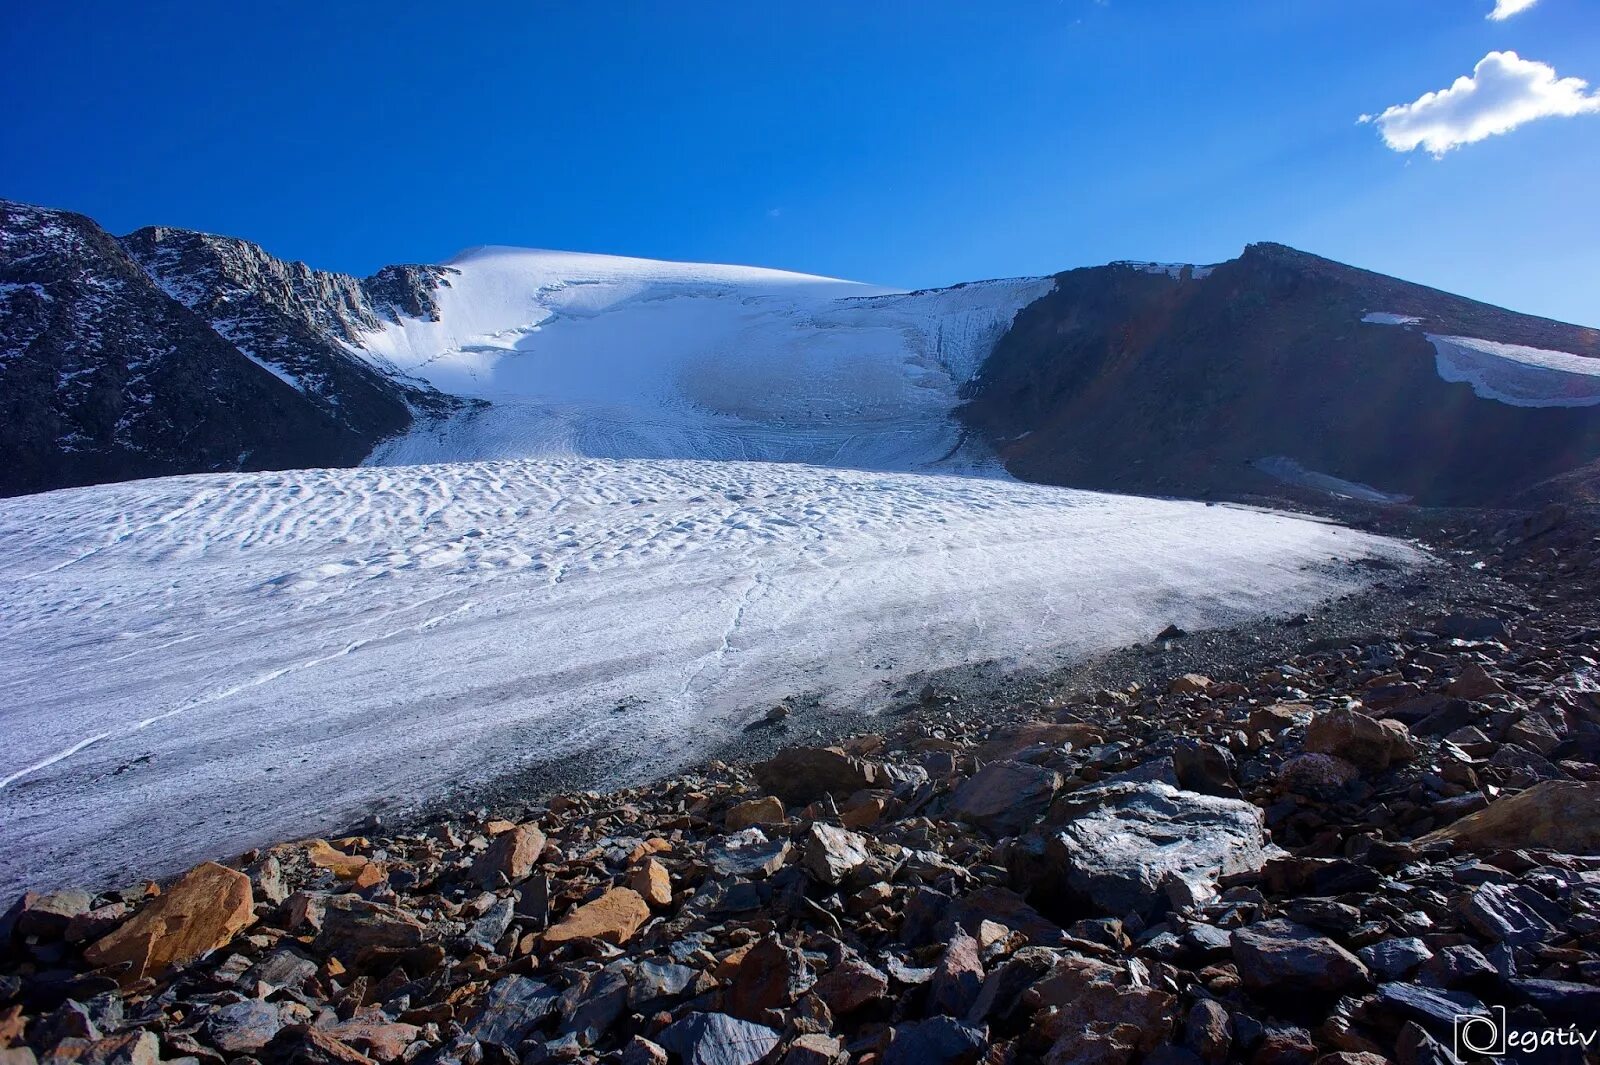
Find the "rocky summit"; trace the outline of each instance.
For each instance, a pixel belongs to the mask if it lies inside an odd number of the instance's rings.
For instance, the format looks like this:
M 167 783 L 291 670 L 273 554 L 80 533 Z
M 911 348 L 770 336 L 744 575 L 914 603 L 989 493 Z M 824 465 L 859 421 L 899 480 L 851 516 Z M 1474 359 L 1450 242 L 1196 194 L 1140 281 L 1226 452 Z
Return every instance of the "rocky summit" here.
M 1444 1065 L 1461 1018 L 1481 1018 L 1545 1040 L 1525 1061 L 1581 1062 L 1600 1015 L 1600 545 L 1594 525 L 1561 511 L 1503 529 L 1480 522 L 1428 533 L 1433 550 L 1495 585 L 1479 606 L 1311 640 L 1267 666 L 1198 673 L 1185 658 L 1167 675 L 1113 689 L 1043 682 L 1003 714 L 971 714 L 935 691 L 875 733 L 791 744 L 758 762 L 717 762 L 649 787 L 438 812 L 404 826 L 281 844 L 196 868 L 168 884 L 24 895 L 0 923 L 0 1065 L 281 1065 L 530 1065 L 558 1061 L 716 1065 L 957 1065 L 963 1063 Z M 1147 649 L 1155 655 L 1192 637 L 1167 631 Z

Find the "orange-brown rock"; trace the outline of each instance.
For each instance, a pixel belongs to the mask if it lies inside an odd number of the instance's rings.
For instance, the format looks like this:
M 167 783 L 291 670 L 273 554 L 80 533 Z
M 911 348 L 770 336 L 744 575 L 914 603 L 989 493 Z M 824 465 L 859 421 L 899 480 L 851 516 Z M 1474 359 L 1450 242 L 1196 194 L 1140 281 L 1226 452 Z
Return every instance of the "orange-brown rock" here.
M 1169 684 L 1167 689 L 1169 694 L 1193 694 L 1207 691 L 1212 685 L 1212 680 L 1208 677 L 1200 674 L 1186 673 L 1172 680 Z
M 1501 798 L 1484 809 L 1460 819 L 1421 838 L 1425 841 L 1447 840 L 1468 851 L 1535 848 L 1577 855 L 1600 855 L 1600 783 L 1554 780 L 1539 783 L 1513 796 Z
M 322 839 L 314 839 L 306 845 L 306 857 L 313 866 L 330 870 L 341 880 L 358 882 L 358 886 L 370 886 L 383 878 L 381 868 L 373 870 L 374 863 L 362 856 L 344 853 Z M 368 883 L 359 883 L 364 877 Z
M 209 861 L 189 871 L 166 892 L 154 898 L 124 924 L 91 945 L 83 954 L 88 964 L 98 967 L 126 964 L 131 967 L 118 977 L 125 984 L 189 961 L 225 945 L 253 922 L 253 896 L 248 876 Z
M 1005 735 L 989 741 L 979 748 L 977 754 L 979 761 L 986 762 L 1010 759 L 1026 748 L 1037 746 L 1059 747 L 1069 743 L 1078 746 L 1101 742 L 1104 737 L 1103 731 L 1091 725 L 1080 723 L 1057 723 L 1034 721 L 1023 724 Z
M 1447 694 L 1453 697 L 1471 700 L 1478 700 L 1494 694 L 1505 694 L 1505 689 L 1479 663 L 1473 662 L 1466 666 L 1446 690 Z
M 546 841 L 544 833 L 534 824 L 522 824 L 497 835 L 486 851 L 472 864 L 472 877 L 485 888 L 494 889 L 503 883 L 518 884 L 532 874 L 534 865 L 544 848 Z
M 650 917 L 649 906 L 641 895 L 630 888 L 613 888 L 598 898 L 575 909 L 543 935 L 546 944 L 554 945 L 575 940 L 591 939 L 616 945 L 628 941 Z
M 772 795 L 741 802 L 729 810 L 724 821 L 728 832 L 736 832 L 752 826 L 782 825 L 786 819 L 785 809 L 782 801 Z
M 670 905 L 672 898 L 672 890 L 670 876 L 666 867 L 663 863 L 653 857 L 648 858 L 634 869 L 629 878 L 629 888 L 636 892 L 652 906 L 659 908 Z

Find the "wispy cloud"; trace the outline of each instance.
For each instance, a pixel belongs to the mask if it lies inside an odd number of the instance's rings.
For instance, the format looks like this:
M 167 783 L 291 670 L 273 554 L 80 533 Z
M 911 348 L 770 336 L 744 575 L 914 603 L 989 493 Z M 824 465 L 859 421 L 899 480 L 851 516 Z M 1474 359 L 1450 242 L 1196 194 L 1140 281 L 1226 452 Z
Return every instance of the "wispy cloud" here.
M 1487 17 L 1491 20 L 1502 21 L 1530 8 L 1536 4 L 1539 0 L 1497 0 L 1494 9 Z
M 1533 120 L 1548 117 L 1567 117 L 1600 111 L 1600 95 L 1588 93 L 1588 82 L 1576 77 L 1559 78 L 1551 65 L 1521 58 L 1515 51 L 1491 52 L 1477 63 L 1472 75 L 1460 77 L 1447 89 L 1426 93 L 1414 102 L 1393 106 L 1377 115 L 1362 115 L 1359 121 L 1376 123 L 1388 148 L 1404 153 L 1421 146 L 1438 158 L 1453 148 L 1510 131 Z

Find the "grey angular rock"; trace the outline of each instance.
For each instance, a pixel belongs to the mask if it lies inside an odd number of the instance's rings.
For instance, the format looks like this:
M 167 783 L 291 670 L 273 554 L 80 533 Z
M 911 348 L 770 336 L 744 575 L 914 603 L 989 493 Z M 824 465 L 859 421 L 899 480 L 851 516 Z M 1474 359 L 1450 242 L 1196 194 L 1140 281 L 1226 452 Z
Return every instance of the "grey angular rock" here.
M 973 1028 L 948 1017 L 935 1017 L 930 1019 L 899 1026 L 895 1029 L 894 1039 L 882 1060 L 884 1065 L 972 1065 L 980 1060 L 987 1049 L 987 1039 L 981 1030 Z
M 274 989 L 297 989 L 317 971 L 317 963 L 305 954 L 290 947 L 279 947 L 247 970 L 244 978 L 247 985 L 253 989 L 257 984 L 265 984 Z
M 682 1060 L 685 1065 L 754 1065 L 768 1054 L 779 1042 L 779 1033 L 771 1028 L 720 1013 L 693 1012 L 663 1030 L 657 1038 L 659 1044 Z
M 1464 899 L 1461 908 L 1463 916 L 1469 924 L 1494 941 L 1518 946 L 1539 942 L 1552 936 L 1555 930 L 1530 902 L 1527 888 L 1490 883 L 1480 886 Z
M 514 1051 L 522 1041 L 535 1033 L 545 1020 L 556 1012 L 561 992 L 544 982 L 525 976 L 515 975 L 501 980 L 490 989 L 476 1015 L 465 1027 L 466 1034 L 477 1040 L 501 1046 Z
M 986 765 L 957 788 L 951 797 L 948 809 L 953 816 L 997 836 L 1014 835 L 1035 822 L 1046 811 L 1062 783 L 1061 775 L 1053 770 L 1022 762 L 996 761 Z
M 283 1026 L 278 1009 L 274 1005 L 259 999 L 246 1000 L 221 1007 L 207 1017 L 205 1024 L 210 1040 L 220 1049 L 231 1054 L 251 1054 L 264 1048 Z
M 698 970 L 664 959 L 648 959 L 636 965 L 629 993 L 629 1003 L 637 1009 L 668 999 L 676 998 L 692 988 L 698 975 Z
M 477 946 L 487 949 L 493 948 L 509 928 L 514 916 L 515 901 L 510 896 L 499 900 L 493 905 L 476 921 L 470 927 L 467 934 L 468 940 Z
M 759 828 L 752 827 L 719 838 L 706 846 L 705 853 L 708 864 L 720 875 L 747 878 L 760 878 L 773 874 L 785 864 L 791 846 L 787 839 L 770 840 Z
M 1378 977 L 1391 980 L 1406 976 L 1433 957 L 1433 953 L 1420 938 L 1413 937 L 1401 937 L 1382 940 L 1359 950 L 1356 955 Z
M 561 1034 L 575 1034 L 582 1045 L 593 1045 L 619 1018 L 627 1004 L 629 988 L 627 977 L 617 969 L 609 967 L 596 973 L 586 974 L 561 996 L 558 1007 L 562 1020 Z
M 1087 904 L 1105 915 L 1151 914 L 1166 907 L 1169 885 L 1180 881 L 1191 894 L 1211 894 L 1219 876 L 1257 871 L 1276 850 L 1266 840 L 1262 811 L 1243 801 L 1182 791 L 1160 783 L 1123 783 L 1077 792 L 1057 802 L 1050 821 L 1064 821 L 1060 828 L 1020 840 L 1008 864 L 1015 884 L 1041 907 L 1063 909 Z
M 831 885 L 837 885 L 870 858 L 866 838 L 849 830 L 822 823 L 814 823 L 808 828 L 803 857 L 806 868 L 819 882 Z
M 1232 935 L 1234 959 L 1242 982 L 1251 990 L 1281 995 L 1301 993 L 1337 994 L 1364 988 L 1370 984 L 1369 972 L 1361 961 L 1338 944 L 1304 927 L 1285 920 L 1276 919 L 1260 922 L 1235 930 Z

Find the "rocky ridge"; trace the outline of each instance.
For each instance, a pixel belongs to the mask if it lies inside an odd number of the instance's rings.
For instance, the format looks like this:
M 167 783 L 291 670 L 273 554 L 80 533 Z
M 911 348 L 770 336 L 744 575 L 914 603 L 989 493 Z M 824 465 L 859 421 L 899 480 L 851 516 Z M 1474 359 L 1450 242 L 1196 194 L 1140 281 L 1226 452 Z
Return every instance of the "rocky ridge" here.
M 975 434 L 993 443 L 1009 472 L 1023 480 L 1138 493 L 1233 498 L 1252 493 L 1282 493 L 1286 485 L 1270 472 L 1282 464 L 1433 506 L 1501 506 L 1553 499 L 1592 498 L 1600 447 L 1600 406 L 1521 407 L 1478 396 L 1469 384 L 1442 378 L 1430 335 L 1458 336 L 1600 357 L 1600 330 L 1523 315 L 1278 245 L 1262 243 L 1215 267 L 1156 270 L 1132 263 L 1063 271 L 1053 291 L 1022 310 L 970 386 L 960 418 Z M 1407 322 L 1397 326 L 1365 320 L 1374 313 Z
M 278 260 L 247 242 L 170 229 L 145 229 L 119 240 L 83 215 L 0 200 L 0 443 L 10 460 L 0 475 L 0 495 L 176 473 L 359 464 L 377 442 L 410 426 L 415 414 L 439 413 L 460 404 L 425 385 L 375 366 L 348 348 L 358 331 L 398 314 L 429 315 L 433 285 L 448 283 L 436 267 L 391 267 L 363 281 Z
M 162 290 L 205 320 L 220 335 L 285 380 L 332 417 L 342 417 L 356 431 L 380 439 L 408 427 L 413 412 L 438 413 L 454 405 L 422 384 L 381 372 L 353 350 L 362 335 L 400 317 L 437 318 L 434 289 L 448 283 L 449 268 L 417 265 L 391 266 L 366 279 L 313 269 L 303 263 L 277 259 L 245 240 L 164 227 L 146 227 L 118 240 Z
M 562 1061 L 737 1063 L 1297 1063 L 1449 1063 L 1455 1019 L 1505 1008 L 1511 1027 L 1549 1038 L 1528 1060 L 1581 1062 L 1600 986 L 1600 544 L 1595 527 L 1554 509 L 1492 534 L 1469 528 L 1435 538 L 1435 549 L 1520 588 L 1526 600 L 1309 646 L 1269 668 L 1238 676 L 1180 674 L 1134 689 L 1037 691 L 999 719 L 971 721 L 937 689 L 924 693 L 925 712 L 885 734 L 855 735 L 834 746 L 793 746 L 756 765 L 719 763 L 649 788 L 439 815 L 426 823 L 293 843 L 198 867 L 171 885 L 23 897 L 0 923 L 0 1065 L 139 1062 L 492 1063 Z

